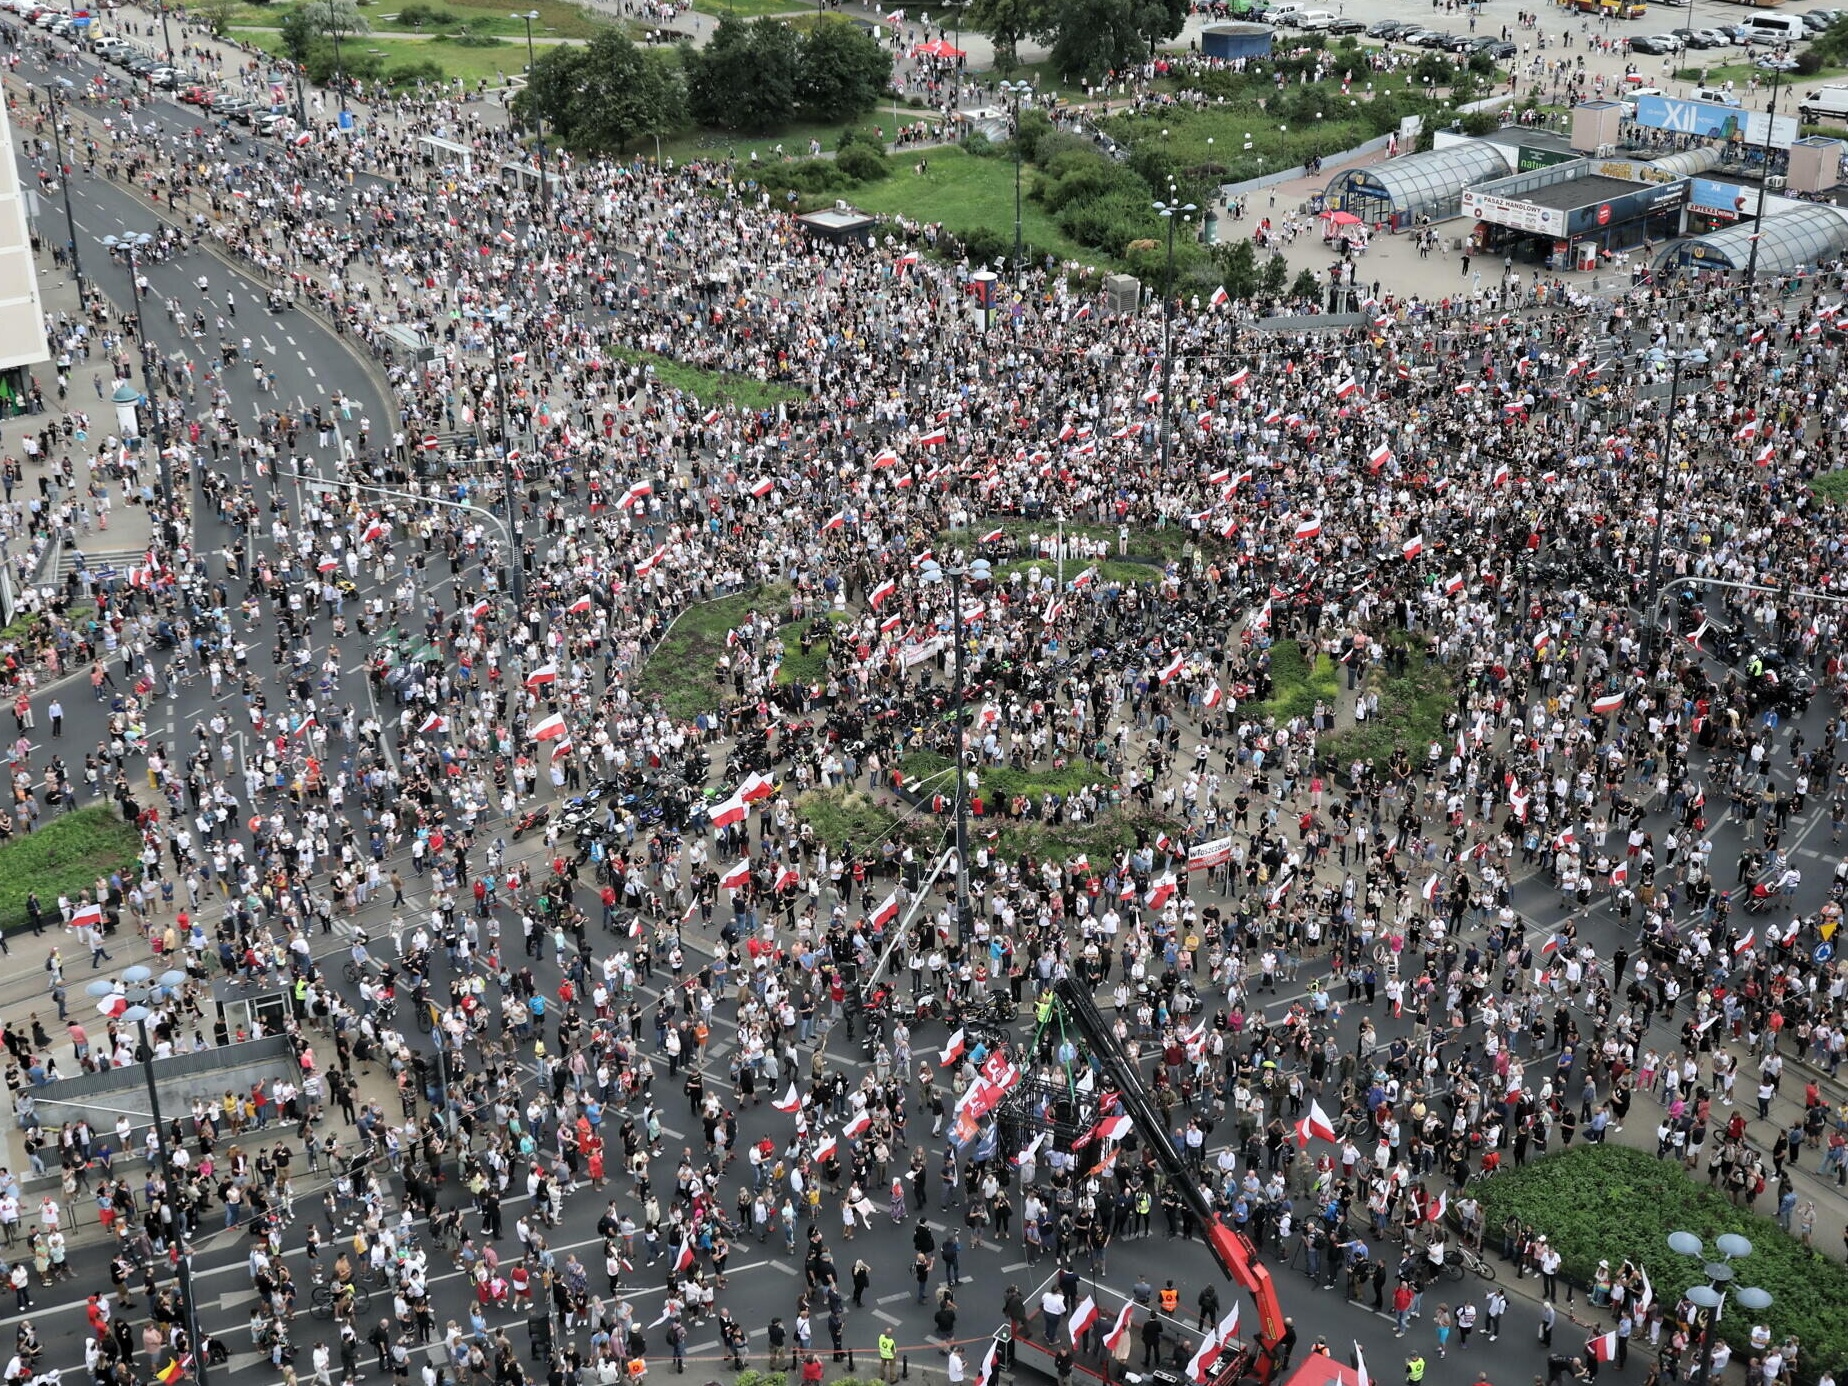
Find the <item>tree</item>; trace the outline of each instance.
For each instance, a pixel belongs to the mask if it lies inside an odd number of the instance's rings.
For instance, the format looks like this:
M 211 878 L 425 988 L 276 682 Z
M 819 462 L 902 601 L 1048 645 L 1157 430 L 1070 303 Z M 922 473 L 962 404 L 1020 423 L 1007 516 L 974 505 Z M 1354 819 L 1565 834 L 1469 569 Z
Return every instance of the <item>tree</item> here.
M 1011 72 L 1018 64 L 1017 49 L 1020 41 L 1048 27 L 1049 0 L 970 0 L 964 11 L 964 25 L 989 36 L 995 48 L 995 68 L 1004 73 Z
M 802 68 L 801 37 L 790 25 L 777 19 L 748 23 L 729 16 L 721 20 L 704 49 L 681 48 L 687 67 L 687 102 L 694 119 L 703 124 L 729 130 L 764 131 L 789 123 L 797 116 Z
M 669 134 L 685 122 L 686 92 L 680 57 L 674 50 L 638 48 L 622 31 L 612 26 L 600 29 L 586 46 L 558 45 L 545 52 L 535 63 L 529 85 L 515 97 L 514 116 L 526 123 L 538 114 L 561 143 L 587 151 L 616 151 L 649 137 Z
M 369 32 L 369 25 L 360 13 L 355 0 L 305 0 L 299 10 L 315 34 L 361 34 Z
M 1259 282 L 1255 244 L 1250 238 L 1241 236 L 1231 243 L 1221 241 L 1213 249 L 1214 268 L 1228 294 L 1235 299 L 1249 299 L 1255 295 Z
M 214 37 L 223 38 L 228 31 L 237 7 L 237 0 L 205 0 L 194 6 L 193 13 L 206 22 Z
M 298 66 L 305 65 L 314 40 L 319 36 L 305 9 L 295 9 L 284 16 L 279 27 L 281 45 L 286 56 Z
M 1034 36 L 1051 46 L 1051 61 L 1067 80 L 1096 80 L 1109 71 L 1142 61 L 1158 44 L 1179 34 L 1187 18 L 1187 0 L 1052 0 Z
M 1274 253 L 1266 260 L 1260 275 L 1260 292 L 1264 297 L 1275 299 L 1282 296 L 1289 281 L 1287 260 L 1280 254 Z
M 892 57 L 869 32 L 852 22 L 828 22 L 816 24 L 803 43 L 799 95 L 803 118 L 828 123 L 850 120 L 873 108 L 888 85 L 892 71 Z

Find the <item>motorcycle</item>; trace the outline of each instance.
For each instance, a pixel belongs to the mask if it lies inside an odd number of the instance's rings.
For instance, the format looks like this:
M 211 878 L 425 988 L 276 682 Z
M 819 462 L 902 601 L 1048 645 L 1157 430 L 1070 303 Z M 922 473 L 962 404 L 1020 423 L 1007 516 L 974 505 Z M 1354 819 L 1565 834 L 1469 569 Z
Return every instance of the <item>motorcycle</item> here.
M 510 832 L 511 840 L 518 841 L 525 833 L 541 828 L 550 820 L 550 806 L 541 805 L 528 811 L 515 822 Z

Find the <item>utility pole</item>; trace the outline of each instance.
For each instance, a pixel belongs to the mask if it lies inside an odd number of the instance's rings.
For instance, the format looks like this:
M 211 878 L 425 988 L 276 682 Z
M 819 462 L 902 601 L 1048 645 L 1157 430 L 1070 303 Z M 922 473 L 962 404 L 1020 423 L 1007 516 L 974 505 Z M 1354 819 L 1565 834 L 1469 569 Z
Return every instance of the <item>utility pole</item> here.
M 1686 352 L 1678 351 L 1674 354 L 1668 410 L 1665 422 L 1655 501 L 1656 514 L 1650 567 L 1647 654 L 1652 677 L 1659 653 L 1661 616 L 1660 607 L 1661 567 L 1667 518 L 1666 513 L 1668 482 L 1674 466 L 1675 430 L 1681 374 Z
M 67 230 L 67 242 L 71 257 L 74 276 L 79 293 L 80 305 L 87 304 L 88 298 L 82 269 L 70 189 L 70 180 L 74 169 L 65 162 L 61 131 L 63 104 L 55 83 L 47 88 L 54 135 L 54 146 Z M 66 81 L 60 77 L 57 82 Z
M 1774 70 L 1771 94 L 1767 109 L 1765 135 L 1762 150 L 1763 164 L 1760 195 L 1751 238 L 1746 278 L 1747 285 L 1755 283 L 1760 244 L 1766 211 L 1766 201 L 1770 190 L 1768 184 L 1770 172 L 1777 101 L 1781 86 L 1782 70 Z
M 1164 292 L 1161 391 L 1159 423 L 1160 433 L 1160 463 L 1164 476 L 1167 470 L 1171 454 L 1170 402 L 1172 367 L 1171 333 L 1174 303 L 1173 268 L 1177 212 L 1181 218 L 1189 216 L 1197 210 L 1194 204 L 1175 205 L 1171 203 L 1155 202 L 1153 208 L 1167 223 L 1167 250 Z

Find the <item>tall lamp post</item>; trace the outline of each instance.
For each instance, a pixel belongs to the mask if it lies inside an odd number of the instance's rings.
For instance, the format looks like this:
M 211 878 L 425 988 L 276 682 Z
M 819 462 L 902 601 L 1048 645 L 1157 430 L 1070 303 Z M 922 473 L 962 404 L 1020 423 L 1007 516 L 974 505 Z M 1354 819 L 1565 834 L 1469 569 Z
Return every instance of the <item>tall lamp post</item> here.
M 936 586 L 947 579 L 951 593 L 953 653 L 954 705 L 957 732 L 955 750 L 955 848 L 957 856 L 956 892 L 957 938 L 966 949 L 973 937 L 973 919 L 969 897 L 967 811 L 966 720 L 962 588 L 965 580 L 984 585 L 992 579 L 989 562 L 979 559 L 945 570 L 935 559 L 926 559 L 919 567 L 919 583 Z
M 168 7 L 164 0 L 160 0 L 159 9 L 167 61 L 172 63 L 176 54 L 172 44 L 168 22 Z
M 336 72 L 335 76 L 339 110 L 343 115 L 347 110 L 342 52 L 341 45 L 342 31 L 338 24 L 331 24 L 330 29 L 334 42 L 336 62 Z
M 539 192 L 540 220 L 544 222 L 547 205 L 548 168 L 542 115 L 536 97 L 531 102 L 535 126 L 539 179 Z M 528 93 L 532 93 L 536 64 L 533 24 L 542 17 L 536 9 L 525 12 L 516 12 L 511 16 L 524 23 L 529 60 L 528 67 Z
M 73 271 L 79 293 L 80 304 L 87 302 L 70 190 L 70 178 L 73 170 L 65 161 L 62 143 L 63 100 L 59 88 L 73 85 L 67 78 L 59 77 L 47 90 L 54 134 L 54 144 L 58 167 L 58 175 L 67 226 L 67 243 L 71 254 Z
M 1164 474 L 1170 461 L 1171 441 L 1170 417 L 1171 413 L 1170 393 L 1172 370 L 1171 331 L 1174 302 L 1173 272 L 1176 222 L 1191 216 L 1197 209 L 1192 203 L 1178 205 L 1156 201 L 1152 208 L 1167 222 L 1167 251 L 1164 284 L 1160 432 L 1160 461 Z
M 130 293 L 129 302 L 133 310 L 137 345 L 141 358 L 144 389 L 154 424 L 157 472 L 163 509 L 172 502 L 171 465 L 168 455 L 164 414 L 155 395 L 155 374 L 150 365 L 149 346 L 146 339 L 138 284 L 138 253 L 154 241 L 149 233 L 128 233 L 121 236 L 111 234 L 102 238 L 102 242 L 113 254 L 120 255 L 128 270 Z
M 998 84 L 998 91 L 1011 100 L 1013 125 L 1015 207 L 1013 271 L 1016 284 L 1020 284 L 1023 270 L 1022 204 L 1021 179 L 1022 174 L 1021 113 L 1022 102 L 1034 91 L 1030 83 L 1004 81 Z
M 1771 94 L 1767 108 L 1760 195 L 1750 245 L 1746 278 L 1747 285 L 1755 282 L 1763 224 L 1765 219 L 1765 201 L 1769 190 L 1765 180 L 1769 178 L 1777 102 L 1783 73 L 1781 69 L 1774 69 Z
M 1692 1326 L 1698 1330 L 1698 1349 L 1694 1366 L 1687 1378 L 1691 1386 L 1710 1386 L 1714 1326 L 1722 1317 L 1728 1290 L 1736 1275 L 1735 1263 L 1753 1254 L 1752 1242 L 1742 1235 L 1727 1233 L 1714 1239 L 1719 1260 L 1706 1262 L 1706 1248 L 1699 1234 L 1677 1230 L 1667 1237 L 1670 1249 L 1679 1255 L 1703 1262 L 1704 1283 L 1692 1286 L 1684 1294 L 1696 1307 Z M 1771 1307 L 1775 1297 L 1760 1287 L 1744 1286 L 1731 1290 L 1732 1298 L 1742 1307 L 1756 1314 Z
M 506 309 L 480 315 L 489 337 L 494 375 L 495 400 L 500 434 L 499 462 L 510 547 L 510 591 L 517 611 L 523 609 L 524 588 L 523 569 L 524 556 L 517 486 L 511 456 L 512 441 L 507 410 L 507 383 L 500 343 L 500 332 L 506 321 Z
M 160 1105 L 148 1025 L 155 1012 L 145 1002 L 166 997 L 185 984 L 186 973 L 173 969 L 160 975 L 156 988 L 142 992 L 141 999 L 118 1011 L 122 998 L 99 1000 L 99 1011 L 136 1026 L 139 1043 L 138 1053 L 150 1105 L 150 1115 L 163 1177 L 171 1177 L 173 1164 Z M 208 1386 L 209 1365 L 198 1326 L 191 1253 L 183 1238 L 175 1264 L 191 1356 L 191 1369 L 198 1386 Z M 123 982 L 145 986 L 152 974 L 146 967 L 136 966 L 123 970 Z M 113 993 L 112 983 L 91 983 L 92 988 L 106 988 L 105 997 Z
M 1675 431 L 1679 405 L 1679 391 L 1682 369 L 1688 353 L 1683 350 L 1672 353 L 1672 367 L 1669 398 L 1664 425 L 1655 501 L 1656 513 L 1649 574 L 1648 636 L 1646 646 L 1652 677 L 1660 642 L 1660 592 L 1668 484 L 1674 468 Z

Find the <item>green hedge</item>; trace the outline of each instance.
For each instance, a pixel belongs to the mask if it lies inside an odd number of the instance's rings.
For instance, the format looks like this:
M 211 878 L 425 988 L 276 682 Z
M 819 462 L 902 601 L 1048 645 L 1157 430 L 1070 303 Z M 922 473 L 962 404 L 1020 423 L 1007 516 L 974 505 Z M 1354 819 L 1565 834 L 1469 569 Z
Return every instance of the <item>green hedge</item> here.
M 1589 1283 L 1601 1258 L 1617 1265 L 1625 1258 L 1642 1265 L 1665 1304 L 1671 1307 L 1684 1289 L 1705 1282 L 1699 1261 L 1672 1253 L 1665 1240 L 1671 1231 L 1690 1230 L 1712 1243 L 1717 1235 L 1733 1231 L 1751 1239 L 1755 1254 L 1739 1264 L 1737 1284 L 1760 1286 L 1774 1295 L 1774 1305 L 1765 1317 L 1776 1340 L 1793 1331 L 1801 1336 L 1803 1377 L 1813 1380 L 1825 1366 L 1839 1373 L 1848 1363 L 1848 1268 L 1799 1242 L 1768 1217 L 1748 1212 L 1685 1174 L 1678 1160 L 1657 1160 L 1651 1152 L 1606 1144 L 1575 1147 L 1471 1186 L 1484 1208 L 1491 1239 L 1511 1215 L 1546 1236 L 1563 1257 L 1562 1271 L 1576 1282 Z M 1735 1308 L 1722 1333 L 1742 1355 L 1753 1316 Z M 1775 1207 L 1773 1188 L 1758 1198 L 1759 1207 Z
M 27 925 L 26 898 L 35 889 L 47 914 L 55 917 L 56 899 L 62 893 L 74 898 L 114 870 L 133 866 L 142 842 L 134 824 L 124 822 L 114 802 L 92 805 L 42 822 L 36 832 L 19 836 L 0 849 L 0 927 L 10 932 Z

